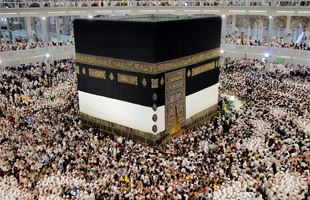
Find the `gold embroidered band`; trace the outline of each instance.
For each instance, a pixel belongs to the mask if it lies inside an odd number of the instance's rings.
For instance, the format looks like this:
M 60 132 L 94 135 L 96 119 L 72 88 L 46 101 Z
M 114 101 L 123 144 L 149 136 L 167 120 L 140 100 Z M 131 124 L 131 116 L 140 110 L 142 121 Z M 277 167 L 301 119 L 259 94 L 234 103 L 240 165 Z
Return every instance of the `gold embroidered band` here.
M 100 70 L 89 68 L 89 76 L 92 77 L 104 79 L 106 79 L 106 72 L 102 70 Z
M 128 75 L 124 74 L 118 73 L 118 81 L 119 83 L 123 83 L 135 85 L 138 85 L 138 80 L 137 76 Z
M 128 60 L 117 59 L 108 57 L 97 56 L 78 53 L 76 53 L 76 60 L 78 63 L 91 65 L 95 66 L 111 68 L 121 70 L 131 71 L 136 72 L 148 74 L 156 74 L 185 67 L 191 65 L 195 64 L 214 58 L 219 57 L 220 53 L 219 49 L 213 49 L 211 50 L 192 55 L 176 59 L 158 63 L 151 63 L 143 62 Z
M 215 62 L 210 62 L 212 63 L 209 63 L 196 67 L 192 69 L 192 76 L 195 76 L 210 70 L 215 68 L 216 67 Z

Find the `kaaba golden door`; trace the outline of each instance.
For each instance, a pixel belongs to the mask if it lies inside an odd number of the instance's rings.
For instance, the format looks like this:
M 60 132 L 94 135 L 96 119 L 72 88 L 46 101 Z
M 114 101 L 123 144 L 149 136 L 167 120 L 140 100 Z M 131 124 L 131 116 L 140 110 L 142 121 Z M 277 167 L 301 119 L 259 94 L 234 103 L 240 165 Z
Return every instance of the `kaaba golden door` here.
M 186 111 L 185 102 L 185 69 L 182 69 L 171 72 L 165 74 L 165 107 L 166 129 L 169 134 L 174 134 L 180 132 L 183 125 L 185 125 L 185 115 Z
M 181 125 L 179 121 L 177 112 L 177 108 L 175 105 L 174 120 L 174 125 L 170 132 L 171 135 L 178 133 L 182 132 L 181 131 Z

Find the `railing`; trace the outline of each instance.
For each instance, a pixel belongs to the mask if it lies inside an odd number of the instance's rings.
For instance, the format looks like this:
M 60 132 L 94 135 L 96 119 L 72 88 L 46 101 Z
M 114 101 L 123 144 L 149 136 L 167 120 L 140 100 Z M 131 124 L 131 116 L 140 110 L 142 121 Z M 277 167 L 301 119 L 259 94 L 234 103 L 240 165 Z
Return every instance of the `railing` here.
M 233 57 L 237 57 L 256 58 L 260 59 L 264 57 L 267 52 L 270 55 L 269 60 L 276 60 L 277 58 L 281 58 L 288 62 L 310 66 L 310 51 L 280 48 L 271 48 L 260 46 L 253 46 L 231 45 L 226 45 L 223 48 L 224 52 L 224 56 Z M 54 47 L 48 47 L 47 51 L 43 48 L 24 50 L 5 52 L 0 52 L 0 58 L 1 62 L 0 64 L 0 68 L 9 65 L 15 65 L 25 63 L 29 63 L 42 62 L 46 61 L 46 53 L 50 54 L 50 60 L 67 59 L 75 58 L 75 49 L 73 45 L 72 46 Z
M 287 62 L 299 64 L 303 64 L 309 66 L 310 66 L 310 51 L 308 50 L 298 50 L 286 48 L 278 48 L 272 47 L 270 48 L 262 46 L 258 46 L 236 45 L 224 45 L 226 46 L 222 49 L 224 50 L 224 55 L 230 57 L 238 57 L 255 58 L 262 59 L 260 58 L 266 57 L 266 53 L 268 53 L 269 60 L 276 60 L 277 58 L 281 58 L 285 60 Z
M 46 51 L 44 48 L 31 49 L 27 50 L 10 51 L 4 52 L 0 52 L 0 61 L 1 59 L 0 67 L 2 67 L 8 65 L 15 65 L 25 63 L 29 63 L 44 62 L 46 59 L 46 54 L 49 54 L 50 58 L 48 59 L 55 60 L 64 59 L 75 58 L 75 48 L 72 44 L 72 46 L 52 47 L 48 47 Z
M 34 0 L 30 1 L 26 0 L 0 0 L 0 8 L 36 8 L 53 7 L 57 8 L 62 7 L 78 8 L 89 7 L 124 7 L 141 6 L 150 7 L 155 6 L 162 7 L 169 6 L 167 7 L 180 6 L 204 6 L 221 7 L 225 6 L 229 7 L 233 6 L 238 7 L 243 7 L 247 6 L 252 7 L 268 7 L 272 6 L 283 7 L 289 7 L 310 6 L 310 0 L 209 0 L 195 1 L 173 0 L 150 0 L 142 1 L 120 0 Z

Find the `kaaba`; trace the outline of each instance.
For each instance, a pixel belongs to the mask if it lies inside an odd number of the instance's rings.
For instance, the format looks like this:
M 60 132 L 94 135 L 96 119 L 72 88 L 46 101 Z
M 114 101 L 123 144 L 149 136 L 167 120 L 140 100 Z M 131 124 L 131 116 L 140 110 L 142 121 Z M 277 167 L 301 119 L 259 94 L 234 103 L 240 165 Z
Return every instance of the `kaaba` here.
M 80 115 L 84 127 L 96 127 L 101 131 L 124 136 L 152 144 L 159 144 L 162 139 L 187 129 L 216 113 L 218 101 L 220 41 L 221 33 L 221 17 L 162 15 L 144 15 L 142 16 L 129 16 L 106 18 L 78 19 L 74 20 L 74 30 L 78 84 L 78 91 Z

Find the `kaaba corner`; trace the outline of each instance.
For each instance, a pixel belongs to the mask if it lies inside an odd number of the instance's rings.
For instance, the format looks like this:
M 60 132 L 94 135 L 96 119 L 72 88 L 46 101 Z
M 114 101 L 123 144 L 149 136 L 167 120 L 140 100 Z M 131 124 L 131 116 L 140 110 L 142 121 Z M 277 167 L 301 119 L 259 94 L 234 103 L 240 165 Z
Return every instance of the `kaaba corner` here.
M 220 43 L 221 31 L 221 17 L 144 15 L 140 16 L 120 17 L 108 19 L 78 19 L 74 21 L 74 27 L 76 50 L 76 57 L 78 80 L 78 91 L 80 114 L 84 126 L 94 126 L 102 131 L 141 140 L 151 144 L 157 144 L 168 135 L 173 135 L 214 114 L 217 109 L 218 100 Z

